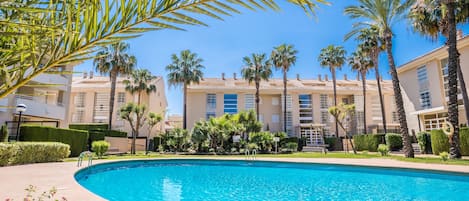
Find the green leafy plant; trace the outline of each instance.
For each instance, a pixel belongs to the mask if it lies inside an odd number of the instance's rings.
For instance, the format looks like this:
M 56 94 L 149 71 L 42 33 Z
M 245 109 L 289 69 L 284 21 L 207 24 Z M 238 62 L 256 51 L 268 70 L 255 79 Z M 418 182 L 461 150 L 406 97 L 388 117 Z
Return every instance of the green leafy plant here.
M 247 149 L 251 151 L 254 150 L 258 150 L 259 146 L 255 143 L 251 143 L 247 144 Z
M 290 143 L 286 143 L 283 148 L 291 152 L 296 152 L 298 148 L 298 143 L 292 142 L 288 142 Z
M 70 155 L 70 146 L 66 144 L 62 143 L 54 142 L 16 142 L 14 143 L 0 143 L 0 166 L 12 165 L 21 164 L 38 163 L 43 162 L 53 162 L 60 161 L 66 158 Z
M 448 152 L 450 147 L 448 137 L 442 130 L 432 130 L 431 133 L 431 145 L 433 153 L 433 154 L 438 155 L 442 152 Z
M 5 124 L 1 126 L 0 131 L 0 142 L 7 142 L 8 140 L 9 135 L 8 133 L 8 129 L 6 125 Z
M 93 142 L 92 143 L 92 151 L 95 152 L 98 157 L 98 158 L 102 158 L 102 157 L 108 150 L 110 146 L 110 144 L 108 142 L 104 141 L 95 141 Z
M 381 156 L 387 156 L 389 152 L 389 149 L 387 145 L 383 144 L 379 144 L 378 149 L 377 149 Z
M 420 147 L 422 153 L 426 154 L 430 154 L 432 152 L 431 143 L 431 137 L 429 133 L 425 132 L 421 132 L 417 134 L 417 140 Z
M 274 142 L 273 140 L 273 136 L 270 132 L 264 131 L 266 132 L 258 132 L 250 133 L 249 136 L 249 142 L 257 144 L 262 151 L 270 151 Z
M 402 149 L 403 145 L 402 142 L 402 138 L 400 134 L 390 133 L 389 133 L 385 135 L 385 137 L 386 143 L 391 151 L 396 151 Z
M 444 161 L 447 161 L 449 157 L 449 153 L 445 151 L 444 152 L 440 152 L 439 154 L 440 158 Z
M 354 144 L 356 148 L 358 151 L 367 150 L 372 152 L 376 152 L 379 144 L 382 142 L 383 142 L 384 134 L 367 134 L 365 135 L 355 135 L 353 136 Z

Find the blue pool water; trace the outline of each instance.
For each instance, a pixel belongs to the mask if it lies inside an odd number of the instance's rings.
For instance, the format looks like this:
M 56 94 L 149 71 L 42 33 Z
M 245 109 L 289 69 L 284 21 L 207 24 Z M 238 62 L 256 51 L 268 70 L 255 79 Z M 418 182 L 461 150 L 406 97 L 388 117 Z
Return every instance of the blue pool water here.
M 154 161 L 133 161 L 96 165 L 78 172 L 75 177 L 80 184 L 95 194 L 112 201 L 139 201 L 162 200 L 166 201 L 193 200 L 207 201 L 236 200 L 282 200 L 287 201 L 328 200 L 433 200 L 437 201 L 448 200 L 469 200 L 469 175 L 455 174 L 436 172 L 396 169 L 373 168 L 336 165 L 246 161 L 180 160 L 156 160 Z

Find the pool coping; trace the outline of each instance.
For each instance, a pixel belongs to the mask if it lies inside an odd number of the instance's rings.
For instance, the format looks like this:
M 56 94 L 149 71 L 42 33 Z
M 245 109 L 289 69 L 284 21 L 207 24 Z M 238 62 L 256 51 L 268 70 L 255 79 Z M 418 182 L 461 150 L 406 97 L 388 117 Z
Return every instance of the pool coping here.
M 30 184 L 37 186 L 41 193 L 54 185 L 58 191 L 56 198 L 65 197 L 70 201 L 76 200 L 99 201 L 106 200 L 102 198 L 81 186 L 75 179 L 75 175 L 84 170 L 104 164 L 116 163 L 126 161 L 146 161 L 150 160 L 154 161 L 161 160 L 208 160 L 231 161 L 246 161 L 245 157 L 225 157 L 221 158 L 211 157 L 171 157 L 167 158 L 128 159 L 118 160 L 98 160 L 91 166 L 76 167 L 76 162 L 46 163 L 24 165 L 18 166 L 0 167 L 0 177 L 4 181 L 9 182 L 0 182 L 0 188 L 9 193 L 9 195 L 3 195 L 3 192 L 0 193 L 0 199 L 11 198 L 21 201 L 25 193 L 24 189 Z M 469 176 L 469 166 L 458 165 L 433 164 L 408 162 L 389 159 L 382 159 L 378 158 L 366 159 L 330 158 L 269 158 L 261 157 L 253 161 L 294 163 L 309 164 L 316 164 L 363 167 L 367 167 L 383 169 L 392 169 L 411 170 L 465 176 Z M 34 174 L 34 171 L 40 171 L 40 174 Z

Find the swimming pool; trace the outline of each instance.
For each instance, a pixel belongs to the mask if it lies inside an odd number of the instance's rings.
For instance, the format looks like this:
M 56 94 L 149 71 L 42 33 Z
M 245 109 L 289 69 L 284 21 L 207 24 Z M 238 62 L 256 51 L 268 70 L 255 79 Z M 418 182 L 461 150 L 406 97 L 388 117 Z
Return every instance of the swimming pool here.
M 162 200 L 166 201 L 189 200 L 283 200 L 287 201 L 300 200 L 304 201 L 311 200 L 455 200 L 469 200 L 469 175 L 438 172 L 384 168 L 376 168 L 339 165 L 275 162 L 249 161 L 208 160 L 172 159 L 168 160 L 156 160 L 130 161 L 102 164 L 83 169 L 75 175 L 75 179 L 83 186 L 92 192 L 106 199 L 114 201 L 139 201 Z

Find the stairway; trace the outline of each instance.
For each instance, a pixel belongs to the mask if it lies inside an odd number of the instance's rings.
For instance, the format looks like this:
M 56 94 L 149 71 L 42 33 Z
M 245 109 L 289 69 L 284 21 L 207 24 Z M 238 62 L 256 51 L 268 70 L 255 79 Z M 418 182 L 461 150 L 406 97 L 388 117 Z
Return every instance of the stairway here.
M 414 154 L 421 154 L 422 153 L 420 147 L 418 143 L 412 143 L 412 147 L 414 151 Z

